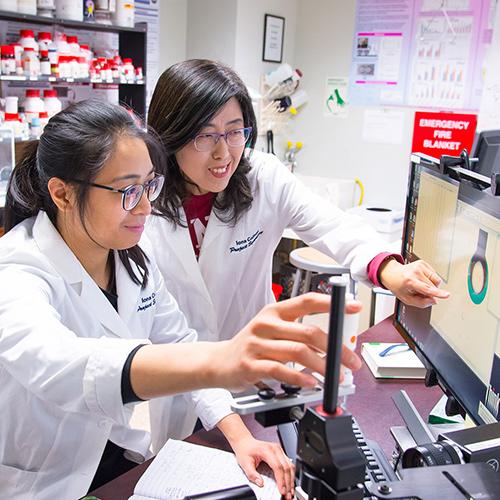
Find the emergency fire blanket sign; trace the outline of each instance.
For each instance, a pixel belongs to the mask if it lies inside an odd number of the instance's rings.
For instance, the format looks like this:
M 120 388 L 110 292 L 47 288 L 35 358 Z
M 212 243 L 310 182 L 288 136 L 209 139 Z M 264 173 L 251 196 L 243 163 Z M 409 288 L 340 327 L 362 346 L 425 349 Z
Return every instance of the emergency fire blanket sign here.
M 477 120 L 477 115 L 471 114 L 446 113 L 436 112 L 416 112 L 415 115 L 412 148 L 412 152 L 419 153 L 424 153 L 439 159 L 441 155 L 447 155 L 458 156 L 464 148 L 470 153 L 473 143 Z

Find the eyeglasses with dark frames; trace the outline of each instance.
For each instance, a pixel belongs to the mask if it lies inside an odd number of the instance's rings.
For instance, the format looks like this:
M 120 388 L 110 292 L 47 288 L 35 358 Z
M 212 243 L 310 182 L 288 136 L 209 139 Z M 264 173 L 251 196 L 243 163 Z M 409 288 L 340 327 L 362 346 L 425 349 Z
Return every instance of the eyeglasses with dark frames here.
M 228 147 L 239 147 L 245 144 L 251 135 L 252 127 L 246 127 L 244 128 L 240 128 L 228 131 L 224 133 L 202 133 L 195 136 L 193 140 L 195 149 L 200 152 L 204 152 L 211 151 L 223 137 Z
M 163 175 L 155 175 L 154 178 L 142 184 L 136 184 L 120 189 L 115 188 L 108 186 L 82 180 L 74 179 L 71 181 L 79 184 L 86 185 L 122 194 L 122 208 L 127 211 L 130 211 L 138 205 L 145 191 L 149 201 L 152 202 L 157 199 L 161 192 L 165 179 Z

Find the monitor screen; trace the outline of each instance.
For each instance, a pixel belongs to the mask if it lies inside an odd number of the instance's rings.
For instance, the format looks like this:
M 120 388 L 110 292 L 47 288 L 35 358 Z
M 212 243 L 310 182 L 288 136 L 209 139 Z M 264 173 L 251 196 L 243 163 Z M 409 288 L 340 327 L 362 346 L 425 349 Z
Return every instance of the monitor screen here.
M 432 307 L 421 309 L 405 305 L 397 300 L 395 318 L 396 327 L 413 347 L 426 366 L 434 369 L 442 386 L 454 397 L 477 424 L 499 422 L 500 379 L 500 197 L 494 197 L 489 189 L 482 191 L 468 182 L 459 182 L 439 172 L 437 160 L 431 161 L 412 154 L 403 241 L 403 254 L 408 263 L 422 258 L 434 268 L 442 280 L 441 286 L 451 293 L 451 297 Z
M 486 131 L 481 131 L 475 139 L 471 156 L 478 159 L 478 162 L 472 164 L 472 168 L 475 172 L 490 177 L 493 172 L 500 172 L 500 130 L 488 130 Z

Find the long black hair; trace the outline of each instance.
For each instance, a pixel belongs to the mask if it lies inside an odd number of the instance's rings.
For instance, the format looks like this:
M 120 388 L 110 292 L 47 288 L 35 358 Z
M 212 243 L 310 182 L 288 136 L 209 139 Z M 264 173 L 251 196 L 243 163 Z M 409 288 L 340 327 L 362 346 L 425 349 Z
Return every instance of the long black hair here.
M 244 83 L 232 69 L 221 63 L 208 60 L 194 59 L 175 64 L 162 73 L 156 85 L 149 108 L 148 123 L 159 135 L 165 152 L 166 168 L 165 186 L 155 208 L 159 214 L 176 224 L 183 225 L 179 211 L 183 201 L 190 196 L 187 186 L 188 181 L 183 175 L 176 160 L 175 153 L 195 137 L 232 97 L 236 98 L 241 108 L 245 127 L 252 127 L 252 133 L 246 145 L 253 148 L 257 138 L 257 124 L 250 96 Z M 224 191 L 218 194 L 213 204 L 214 212 L 219 219 L 225 222 L 235 223 L 238 219 L 251 205 L 253 199 L 247 175 L 251 168 L 248 159 L 243 155 L 238 166 Z
M 81 223 L 85 229 L 84 215 L 90 187 L 87 183 L 93 181 L 106 163 L 113 155 L 118 138 L 124 135 L 142 140 L 146 145 L 156 172 L 164 172 L 163 154 L 159 142 L 152 133 L 147 132 L 138 126 L 135 117 L 127 110 L 119 106 L 99 101 L 86 100 L 71 105 L 51 118 L 45 127 L 39 141 L 35 141 L 27 146 L 23 157 L 16 166 L 9 181 L 4 215 L 5 219 L 5 231 L 9 230 L 23 220 L 37 215 L 40 210 L 45 211 L 56 228 L 57 208 L 48 190 L 48 180 L 55 177 L 69 183 L 77 179 L 84 182 L 74 183 Z M 118 251 L 119 256 L 133 282 L 145 287 L 148 279 L 147 256 L 137 244 L 131 248 Z M 134 262 L 139 270 L 140 276 L 134 271 L 130 261 Z

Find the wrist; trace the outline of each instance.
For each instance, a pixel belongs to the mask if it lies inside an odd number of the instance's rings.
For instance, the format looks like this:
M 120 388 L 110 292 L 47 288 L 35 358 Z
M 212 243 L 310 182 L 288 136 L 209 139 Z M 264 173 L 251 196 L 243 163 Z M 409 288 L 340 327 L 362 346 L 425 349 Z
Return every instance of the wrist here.
M 219 421 L 217 425 L 219 429 L 224 435 L 227 440 L 233 449 L 236 444 L 242 439 L 252 437 L 252 435 L 244 423 L 240 416 L 234 413 L 231 413 Z
M 383 262 L 382 262 L 378 270 L 378 280 L 381 285 L 386 289 L 390 290 L 392 281 L 391 279 L 394 274 L 402 265 L 401 263 L 397 261 L 395 257 L 390 256 Z

